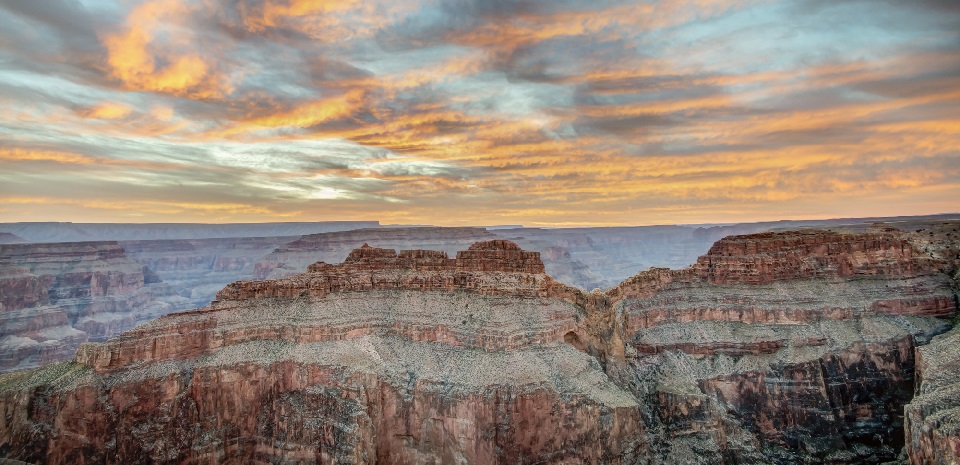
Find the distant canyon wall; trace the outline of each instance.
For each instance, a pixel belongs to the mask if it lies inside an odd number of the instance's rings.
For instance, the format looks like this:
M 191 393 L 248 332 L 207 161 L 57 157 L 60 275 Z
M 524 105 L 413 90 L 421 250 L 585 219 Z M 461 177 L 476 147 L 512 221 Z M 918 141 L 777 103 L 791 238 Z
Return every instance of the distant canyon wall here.
M 687 269 L 649 269 L 606 291 L 587 292 L 549 277 L 542 254 L 502 239 L 482 240 L 454 254 L 439 250 L 395 250 L 361 245 L 337 264 L 314 262 L 304 273 L 273 280 L 235 282 L 222 290 L 210 306 L 159 318 L 105 342 L 81 345 L 73 361 L 0 377 L 0 452 L 13 459 L 51 463 L 251 462 L 292 463 L 687 463 L 886 463 L 904 454 L 911 463 L 951 463 L 956 460 L 954 333 L 947 333 L 957 309 L 948 229 L 923 239 L 923 232 L 876 228 L 859 232 L 804 231 L 732 236 L 718 242 Z

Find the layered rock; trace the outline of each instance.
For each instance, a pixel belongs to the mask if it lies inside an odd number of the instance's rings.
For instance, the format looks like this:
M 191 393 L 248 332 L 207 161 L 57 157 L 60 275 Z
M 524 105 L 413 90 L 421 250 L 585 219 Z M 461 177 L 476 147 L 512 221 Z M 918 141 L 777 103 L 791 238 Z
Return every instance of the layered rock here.
M 632 463 L 644 455 L 643 426 L 635 400 L 606 375 L 597 360 L 565 342 L 575 330 L 583 309 L 572 302 L 531 291 L 549 282 L 536 253 L 522 251 L 513 243 L 497 241 L 478 244 L 451 260 L 440 252 L 360 248 L 342 265 L 317 264 L 306 274 L 272 282 L 245 282 L 226 288 L 212 306 L 160 318 L 102 344 L 87 344 L 77 352 L 76 362 L 0 378 L 4 393 L 31 392 L 35 395 L 1 397 L 0 409 L 11 414 L 0 421 L 0 451 L 16 451 L 18 459 L 63 463 L 145 463 L 154 461 L 295 463 L 302 460 L 326 463 L 495 463 L 499 462 Z M 452 286 L 424 289 L 415 283 L 446 281 Z M 51 413 L 41 419 L 36 408 Z M 290 293 L 298 284 L 305 293 Z
M 231 282 L 252 277 L 254 273 L 254 266 L 258 260 L 284 244 L 296 240 L 299 236 L 281 236 L 275 237 L 223 238 L 201 239 L 123 241 L 121 245 L 129 257 L 153 273 L 170 287 L 174 296 L 163 298 L 177 310 L 195 308 L 209 303 L 218 291 Z
M 250 463 L 879 463 L 896 459 L 905 441 L 903 409 L 916 389 L 915 365 L 939 367 L 914 350 L 950 326 L 942 317 L 956 313 L 951 280 L 895 231 L 855 232 L 798 232 L 732 237 L 685 270 L 656 269 L 643 272 L 608 291 L 587 293 L 549 278 L 539 255 L 504 240 L 486 240 L 457 253 L 360 247 L 338 264 L 314 263 L 303 274 L 270 281 L 243 281 L 228 285 L 209 306 L 160 318 L 103 343 L 82 345 L 72 362 L 0 377 L 0 453 L 14 459 L 50 463 Z M 921 426 L 905 443 L 927 454 L 950 429 Z M 938 414 L 913 400 L 919 412 L 909 425 L 932 425 Z M 940 386 L 921 369 L 922 386 Z
M 306 235 L 281 247 L 261 258 L 255 266 L 253 279 L 273 279 L 290 276 L 304 272 L 310 264 L 319 261 L 338 263 L 344 261 L 351 251 L 365 244 L 372 244 L 378 248 L 393 249 L 428 249 L 446 252 L 451 255 L 475 242 L 496 239 L 494 235 L 482 228 L 454 228 L 425 227 L 421 228 L 381 228 Z
M 917 378 L 916 396 L 906 408 L 906 449 L 908 460 L 911 465 L 931 464 L 942 465 L 960 463 L 960 328 L 955 328 L 948 333 L 934 339 L 932 343 L 917 350 L 916 374 Z
M 128 258 L 117 242 L 88 242 L 84 243 L 0 245 L 0 329 L 0 370 L 21 369 L 70 358 L 79 343 L 89 340 L 101 340 L 130 328 L 140 322 L 170 311 L 170 307 L 155 300 L 155 293 L 163 291 L 162 284 L 145 285 L 143 268 Z
M 653 269 L 639 274 L 607 292 L 615 311 L 622 316 L 624 339 L 635 353 L 623 375 L 634 384 L 641 405 L 651 405 L 649 416 L 661 419 L 651 428 L 659 461 L 692 463 L 745 462 L 779 462 L 877 463 L 895 459 L 903 445 L 903 406 L 910 400 L 914 384 L 914 348 L 950 326 L 941 318 L 955 314 L 956 304 L 950 279 L 936 271 L 933 262 L 911 246 L 903 233 L 889 230 L 865 232 L 807 231 L 734 236 L 720 240 L 688 270 Z M 645 381 L 658 378 L 656 386 Z
M 838 232 L 810 230 L 787 233 L 768 233 L 745 236 L 732 236 L 719 241 L 703 256 L 699 258 L 693 268 L 698 276 L 713 284 L 763 284 L 792 279 L 812 279 L 846 277 L 858 275 L 897 275 L 928 271 L 932 268 L 932 262 L 915 256 L 914 249 L 901 232 L 889 229 L 881 232 L 843 234 Z

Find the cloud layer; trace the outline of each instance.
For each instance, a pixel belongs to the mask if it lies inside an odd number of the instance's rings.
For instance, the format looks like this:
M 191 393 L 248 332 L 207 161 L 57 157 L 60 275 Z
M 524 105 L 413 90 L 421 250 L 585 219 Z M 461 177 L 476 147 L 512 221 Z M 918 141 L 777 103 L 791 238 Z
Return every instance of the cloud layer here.
M 266 0 L 36 1 L 0 0 L 0 207 L 2 221 L 289 221 L 378 219 L 386 223 L 584 225 L 720 222 L 816 217 L 915 214 L 960 211 L 960 13 L 954 1 L 790 1 L 670 0 L 657 2 L 534 0 Z

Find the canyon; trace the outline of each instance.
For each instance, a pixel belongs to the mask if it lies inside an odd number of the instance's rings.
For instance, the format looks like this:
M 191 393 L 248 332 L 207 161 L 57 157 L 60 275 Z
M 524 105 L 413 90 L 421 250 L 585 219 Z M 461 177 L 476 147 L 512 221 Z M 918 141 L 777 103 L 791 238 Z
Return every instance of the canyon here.
M 958 458 L 958 332 L 950 329 L 957 310 L 957 223 L 932 221 L 908 230 L 866 225 L 846 230 L 802 230 L 730 236 L 719 240 L 685 269 L 649 268 L 603 291 L 587 291 L 551 277 L 547 253 L 526 249 L 516 231 L 457 229 L 434 250 L 397 250 L 377 244 L 355 244 L 344 254 L 344 244 L 322 234 L 293 241 L 253 265 L 265 280 L 238 281 L 225 286 L 207 306 L 159 317 L 108 340 L 80 344 L 72 360 L 0 376 L 0 456 L 33 463 L 694 463 L 954 463 Z M 28 303 L 23 297 L 10 305 L 48 305 L 40 293 Z M 406 244 L 405 232 L 393 232 L 395 243 Z M 311 264 L 299 261 L 315 247 Z
M 123 248 L 115 241 L 43 244 L 14 244 L 0 245 L 0 372 L 21 369 L 70 358 L 80 343 L 105 339 L 140 323 L 173 311 L 174 307 L 157 299 L 170 292 L 159 280 L 151 282 L 145 269 L 125 255 Z
M 170 287 L 173 295 L 164 299 L 172 304 L 175 310 L 191 309 L 208 304 L 218 291 L 231 282 L 252 277 L 258 259 L 272 252 L 277 248 L 295 240 L 300 236 L 277 236 L 273 237 L 252 237 L 119 241 L 127 256 Z

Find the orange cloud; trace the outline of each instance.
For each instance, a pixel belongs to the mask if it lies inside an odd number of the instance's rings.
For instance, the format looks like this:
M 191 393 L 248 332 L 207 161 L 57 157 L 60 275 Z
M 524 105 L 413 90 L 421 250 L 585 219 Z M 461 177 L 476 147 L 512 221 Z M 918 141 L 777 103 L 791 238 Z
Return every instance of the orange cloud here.
M 182 214 L 211 214 L 228 216 L 238 214 L 260 214 L 281 217 L 297 216 L 301 212 L 281 212 L 265 207 L 241 203 L 218 203 L 136 200 L 129 201 L 98 199 L 71 199 L 48 197 L 9 196 L 0 198 L 0 203 L 9 204 L 66 205 L 91 209 L 129 211 L 169 215 Z
M 126 105 L 114 102 L 106 102 L 99 105 L 85 109 L 79 112 L 80 115 L 86 118 L 103 119 L 111 120 L 124 118 L 130 115 L 132 111 L 132 109 Z
M 102 40 L 108 51 L 107 61 L 112 76 L 122 82 L 126 88 L 135 90 L 159 92 L 194 98 L 209 98 L 222 96 L 231 90 L 225 78 L 208 67 L 203 57 L 192 51 L 198 48 L 198 44 L 191 42 L 192 34 L 187 27 L 177 27 L 176 20 L 191 15 L 192 9 L 178 0 L 153 0 L 134 8 L 127 17 L 125 30 L 121 33 L 105 35 Z M 176 50 L 162 48 L 171 47 L 171 43 L 155 44 L 155 33 L 160 30 L 167 32 L 183 45 Z
M 341 95 L 303 104 L 290 110 L 241 122 L 228 129 L 211 134 L 206 135 L 206 137 L 225 137 L 233 135 L 247 133 L 264 128 L 305 128 L 313 126 L 329 121 L 349 116 L 364 104 L 365 92 L 360 89 L 353 89 Z
M 247 26 L 254 31 L 261 31 L 268 27 L 275 27 L 279 25 L 285 20 L 291 18 L 298 18 L 310 16 L 327 14 L 348 9 L 357 4 L 357 0 L 284 0 L 279 1 L 268 1 L 263 4 L 259 15 L 249 15 L 245 18 Z
M 6 149 L 0 149 L 0 159 L 12 161 L 46 161 L 67 164 L 78 164 L 87 165 L 96 163 L 96 159 L 82 155 L 59 151 L 31 150 L 16 148 L 10 148 Z

